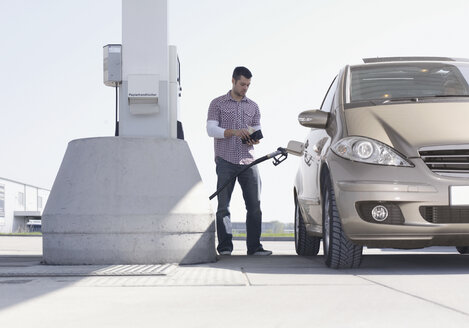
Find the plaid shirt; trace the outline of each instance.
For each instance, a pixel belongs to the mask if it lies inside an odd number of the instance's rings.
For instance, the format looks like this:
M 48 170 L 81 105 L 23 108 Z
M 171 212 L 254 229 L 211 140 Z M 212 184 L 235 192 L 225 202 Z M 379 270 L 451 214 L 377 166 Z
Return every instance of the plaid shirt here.
M 246 97 L 238 102 L 231 97 L 231 90 L 227 94 L 214 99 L 211 103 L 209 107 L 207 120 L 218 121 L 221 128 L 226 129 L 245 129 L 249 126 L 253 127 L 260 126 L 260 113 L 258 105 L 253 101 Z M 229 162 L 236 164 L 246 165 L 254 162 L 254 147 L 243 143 L 239 137 L 234 137 L 220 139 L 214 138 L 215 157 L 220 157 Z

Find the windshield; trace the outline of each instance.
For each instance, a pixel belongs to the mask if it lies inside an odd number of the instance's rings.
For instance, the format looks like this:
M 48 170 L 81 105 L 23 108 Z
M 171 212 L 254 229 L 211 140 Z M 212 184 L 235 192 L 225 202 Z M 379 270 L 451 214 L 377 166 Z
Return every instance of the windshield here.
M 432 97 L 440 97 L 469 96 L 469 88 L 467 80 L 469 76 L 469 63 L 411 62 L 399 63 L 373 64 L 353 67 L 350 68 L 350 81 L 347 99 L 347 103 L 368 102 L 379 104 L 402 100 L 419 101 L 419 98 Z

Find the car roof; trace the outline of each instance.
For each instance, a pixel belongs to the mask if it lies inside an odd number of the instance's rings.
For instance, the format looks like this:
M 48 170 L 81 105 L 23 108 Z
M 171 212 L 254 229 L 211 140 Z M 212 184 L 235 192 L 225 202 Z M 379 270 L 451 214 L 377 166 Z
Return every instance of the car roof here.
M 426 56 L 422 57 L 412 56 L 405 56 L 401 57 L 379 57 L 367 58 L 363 58 L 363 62 L 366 64 L 370 63 L 374 63 L 397 62 L 408 62 L 419 61 L 417 62 L 434 61 L 441 62 L 441 61 L 464 62 L 469 62 L 469 59 L 463 58 L 441 57 L 436 57 Z

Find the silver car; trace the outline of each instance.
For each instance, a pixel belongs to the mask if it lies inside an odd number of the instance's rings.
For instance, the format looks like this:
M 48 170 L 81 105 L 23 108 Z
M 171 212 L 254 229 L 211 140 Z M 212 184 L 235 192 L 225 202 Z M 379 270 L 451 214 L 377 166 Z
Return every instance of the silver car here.
M 385 248 L 420 248 L 430 246 L 456 246 L 460 253 L 469 252 L 469 60 L 433 57 L 364 58 L 364 64 L 344 67 L 334 79 L 319 109 L 302 112 L 298 118 L 300 125 L 310 128 L 304 146 L 304 151 L 297 174 L 294 187 L 295 215 L 295 245 L 298 255 L 317 255 L 322 238 L 326 265 L 333 268 L 352 268 L 360 266 L 363 246 Z

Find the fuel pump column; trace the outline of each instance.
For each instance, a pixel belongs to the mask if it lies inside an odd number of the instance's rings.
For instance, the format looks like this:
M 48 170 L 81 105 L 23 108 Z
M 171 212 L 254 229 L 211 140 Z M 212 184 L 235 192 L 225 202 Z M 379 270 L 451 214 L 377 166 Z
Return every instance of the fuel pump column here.
M 115 81 L 119 89 L 119 136 L 72 140 L 69 144 L 49 197 L 43 216 L 43 259 L 48 264 L 126 264 L 193 263 L 212 262 L 216 260 L 214 216 L 205 190 L 188 145 L 185 141 L 176 138 L 177 114 L 177 74 L 175 70 L 177 58 L 176 49 L 168 46 L 167 15 L 167 0 L 122 0 L 122 81 Z

